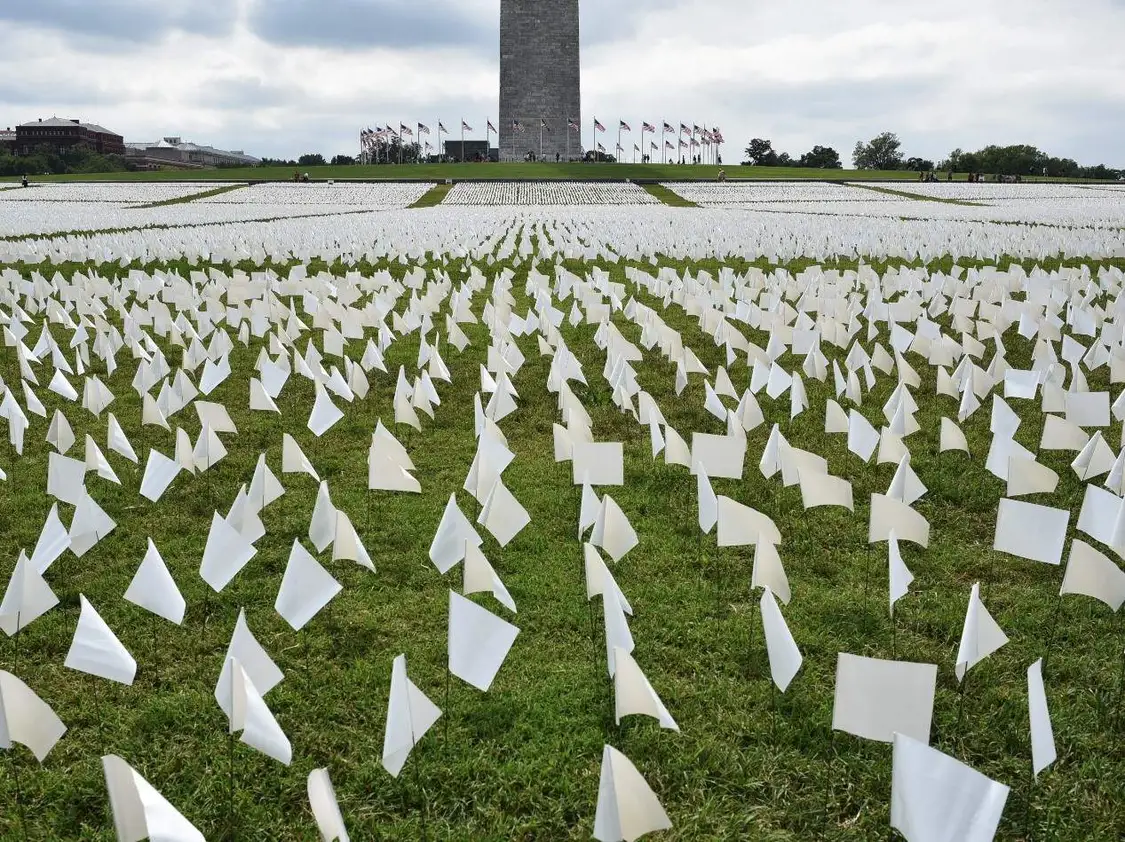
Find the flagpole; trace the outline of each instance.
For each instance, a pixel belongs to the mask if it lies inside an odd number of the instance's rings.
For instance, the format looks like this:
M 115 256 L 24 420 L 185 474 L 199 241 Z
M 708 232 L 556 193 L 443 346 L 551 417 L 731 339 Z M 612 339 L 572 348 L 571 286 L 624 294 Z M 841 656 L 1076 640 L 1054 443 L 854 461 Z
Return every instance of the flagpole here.
M 567 162 L 568 164 L 571 156 L 570 147 L 570 131 L 572 130 L 570 126 L 570 122 L 572 118 L 568 117 L 566 127 L 567 147 Z
M 544 121 L 541 117 L 540 124 L 539 153 L 539 161 L 542 162 L 543 156 L 543 143 L 544 125 Z

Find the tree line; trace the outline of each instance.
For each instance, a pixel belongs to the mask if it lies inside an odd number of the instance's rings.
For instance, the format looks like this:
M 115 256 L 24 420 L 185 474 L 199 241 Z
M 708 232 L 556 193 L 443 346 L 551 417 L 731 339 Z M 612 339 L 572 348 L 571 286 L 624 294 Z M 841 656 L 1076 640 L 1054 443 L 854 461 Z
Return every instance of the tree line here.
M 958 148 L 952 151 L 948 157 L 938 162 L 918 157 L 907 157 L 902 150 L 902 142 L 894 132 L 884 132 L 866 142 L 858 141 L 853 151 L 852 161 L 855 168 L 861 170 L 902 170 L 922 173 L 935 172 L 979 173 L 1008 176 L 1045 176 L 1057 178 L 1081 178 L 1105 180 L 1115 180 L 1125 177 L 1125 170 L 1116 170 L 1105 165 L 1083 166 L 1071 159 L 1053 157 L 1031 145 L 987 146 L 977 152 L 966 152 Z M 797 158 L 775 150 L 770 139 L 754 138 L 745 149 L 745 165 L 776 167 L 799 167 L 829 169 L 841 169 L 842 165 L 838 152 L 831 147 L 817 146 Z
M 127 167 L 123 157 L 114 155 L 102 155 L 81 144 L 65 150 L 49 146 L 40 146 L 27 155 L 17 155 L 0 147 L 0 176 L 33 176 L 49 174 L 83 174 L 126 171 Z

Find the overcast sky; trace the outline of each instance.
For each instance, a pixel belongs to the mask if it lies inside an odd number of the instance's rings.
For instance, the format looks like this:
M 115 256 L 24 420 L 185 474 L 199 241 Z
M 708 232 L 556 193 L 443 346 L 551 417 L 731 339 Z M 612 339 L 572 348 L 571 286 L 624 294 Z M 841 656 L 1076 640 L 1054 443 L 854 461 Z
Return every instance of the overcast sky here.
M 667 121 L 719 125 L 727 138 L 726 161 L 735 162 L 751 137 L 766 137 L 795 156 L 817 143 L 835 146 L 847 163 L 854 143 L 885 130 L 898 132 L 907 154 L 940 159 L 953 148 L 1025 142 L 1084 163 L 1125 164 L 1125 0 L 582 0 L 584 141 L 591 144 L 593 117 L 606 124 Z M 485 118 L 497 121 L 499 0 L 0 0 L 0 127 L 54 115 L 101 123 L 133 141 L 152 141 L 169 134 L 265 157 L 294 157 L 306 151 L 355 154 L 360 126 L 441 121 L 454 131 L 463 116 L 482 138 Z

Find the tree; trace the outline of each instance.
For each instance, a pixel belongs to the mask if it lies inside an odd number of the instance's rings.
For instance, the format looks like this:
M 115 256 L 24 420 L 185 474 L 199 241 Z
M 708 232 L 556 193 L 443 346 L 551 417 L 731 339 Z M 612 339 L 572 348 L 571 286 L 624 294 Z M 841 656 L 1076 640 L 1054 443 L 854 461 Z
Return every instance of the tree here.
M 307 153 L 299 157 L 298 162 L 298 166 L 325 166 L 326 162 L 322 154 L 316 153 Z
M 773 150 L 772 141 L 766 139 L 756 138 L 751 140 L 749 145 L 745 151 L 746 157 L 751 164 L 757 166 L 778 166 L 779 155 Z
M 351 166 L 356 164 L 355 158 L 342 154 L 338 154 L 332 159 L 331 164 L 333 166 Z
M 924 159 L 917 157 L 911 157 L 905 161 L 905 169 L 915 172 L 930 172 L 935 169 L 933 160 Z
M 894 170 L 901 169 L 903 165 L 903 155 L 900 150 L 901 142 L 895 133 L 884 132 L 867 143 L 857 142 L 853 154 L 853 163 L 857 169 L 868 170 Z
M 801 156 L 797 165 L 801 167 L 827 169 L 842 169 L 842 164 L 839 154 L 834 148 L 816 145 L 813 149 Z

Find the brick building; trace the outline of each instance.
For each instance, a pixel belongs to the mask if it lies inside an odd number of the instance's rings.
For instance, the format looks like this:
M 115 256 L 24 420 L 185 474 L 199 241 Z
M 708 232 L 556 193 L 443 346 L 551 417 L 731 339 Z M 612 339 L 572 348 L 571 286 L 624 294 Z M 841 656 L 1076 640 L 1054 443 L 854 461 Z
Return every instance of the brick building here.
M 529 151 L 553 161 L 556 155 L 581 158 L 581 133 L 568 129 L 568 119 L 582 127 L 581 101 L 579 0 L 501 0 L 500 62 L 501 66 L 499 144 L 501 161 L 523 160 Z
M 84 146 L 100 154 L 109 155 L 125 155 L 125 148 L 123 137 L 99 125 L 81 122 L 73 119 L 49 118 L 23 124 L 16 126 L 16 141 L 15 146 L 17 153 L 25 155 L 33 153 L 39 147 L 47 146 L 58 150 Z

